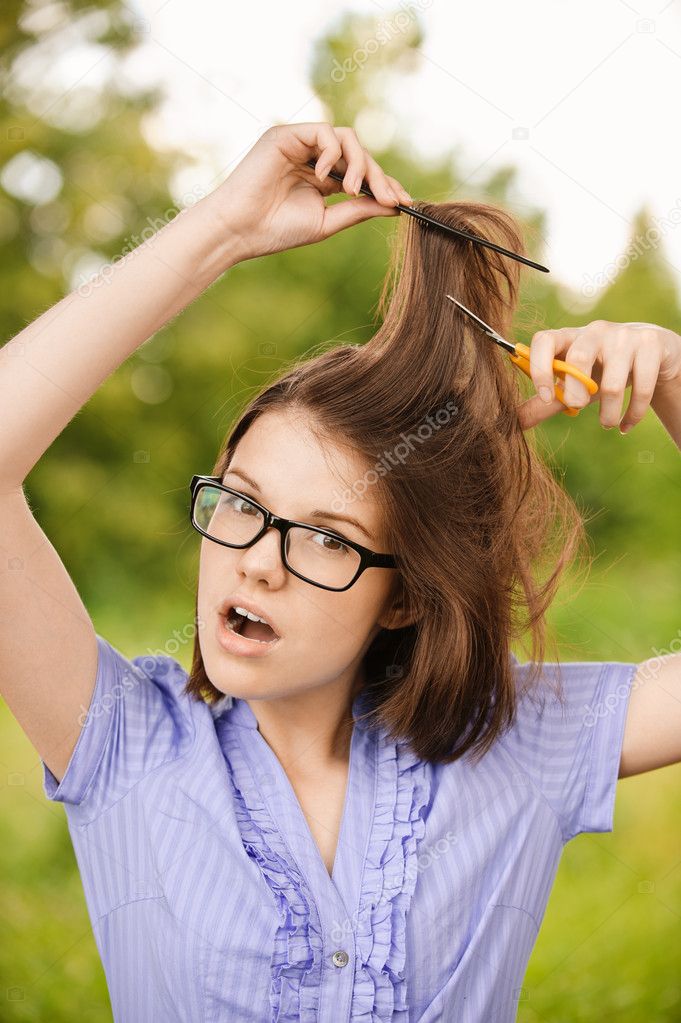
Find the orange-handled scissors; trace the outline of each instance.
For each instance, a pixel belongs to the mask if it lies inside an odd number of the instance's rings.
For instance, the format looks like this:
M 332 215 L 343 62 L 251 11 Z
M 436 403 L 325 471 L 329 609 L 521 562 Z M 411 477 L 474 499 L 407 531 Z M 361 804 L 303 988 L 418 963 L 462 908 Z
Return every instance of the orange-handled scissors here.
M 506 340 L 502 337 L 489 325 L 451 295 L 447 293 L 446 297 L 453 302 L 468 316 L 494 341 L 507 351 L 511 361 L 531 380 L 530 361 L 530 348 L 522 343 L 513 343 Z M 592 379 L 574 366 L 560 359 L 553 359 L 552 365 L 554 373 L 572 376 L 584 385 L 591 396 L 598 391 L 598 384 Z M 563 388 L 556 382 L 554 388 L 555 395 L 566 407 L 562 410 L 563 414 L 573 417 L 579 415 L 580 409 L 568 406 L 565 400 Z

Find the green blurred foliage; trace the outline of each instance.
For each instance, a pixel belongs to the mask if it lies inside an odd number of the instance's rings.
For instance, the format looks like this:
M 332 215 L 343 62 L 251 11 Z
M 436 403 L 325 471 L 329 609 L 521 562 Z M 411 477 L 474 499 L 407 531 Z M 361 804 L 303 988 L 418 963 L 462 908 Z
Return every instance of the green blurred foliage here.
M 129 656 L 162 648 L 173 631 L 192 621 L 198 545 L 186 521 L 190 475 L 210 470 L 229 425 L 251 393 L 301 354 L 326 341 L 364 342 L 372 335 L 394 221 L 376 219 L 317 245 L 250 261 L 233 269 L 120 367 L 62 433 L 30 475 L 25 488 L 37 519 L 65 562 L 100 632 Z M 145 140 L 144 123 L 160 96 L 131 90 L 120 73 L 120 62 L 138 42 L 133 13 L 117 0 L 92 5 L 76 0 L 43 7 L 10 0 L 0 14 L 2 80 L 10 83 L 0 99 L 0 271 L 5 285 L 0 306 L 0 338 L 9 339 L 81 281 L 82 273 L 117 257 L 152 222 L 174 206 L 168 183 L 187 158 L 179 152 L 156 152 Z M 565 852 L 521 995 L 519 1020 L 592 1020 L 595 1012 L 622 1022 L 678 1020 L 681 1009 L 675 954 L 681 881 L 677 842 L 666 821 L 678 819 L 679 769 L 674 767 L 620 783 L 615 834 L 580 836 Z M 572 421 L 559 415 L 538 429 L 542 450 L 586 514 L 595 560 L 590 579 L 575 593 L 568 579 L 549 615 L 566 659 L 641 661 L 679 634 L 679 570 L 678 515 L 681 468 L 678 452 L 651 411 L 628 437 L 601 429 L 596 405 Z M 76 1012 L 91 1021 L 111 1019 L 106 988 L 61 807 L 44 799 L 37 756 L 3 705 L 0 716 L 3 749 L 0 776 L 4 920 L 0 954 L 0 1019 L 71 1021 Z M 440 202 L 459 196 L 497 202 L 512 210 L 516 169 L 505 166 L 475 188 L 465 181 L 461 152 L 423 162 L 402 139 L 372 143 L 371 126 L 389 122 L 390 83 L 418 66 L 422 31 L 417 20 L 363 57 L 364 46 L 400 13 L 397 8 L 381 20 L 347 14 L 313 47 L 310 81 L 333 124 L 356 124 L 364 145 L 414 196 Z M 528 342 L 537 329 L 595 320 L 647 320 L 681 330 L 681 309 L 663 244 L 633 245 L 649 231 L 651 216 L 642 209 L 619 273 L 589 301 L 541 274 L 525 273 L 516 336 Z M 99 90 L 49 97 L 50 40 L 64 28 L 107 70 Z M 42 176 L 62 179 L 54 195 L 45 201 L 18 196 L 7 174 L 13 160 L 28 152 L 43 161 Z M 540 258 L 545 215 L 539 210 L 521 215 L 532 256 Z M 188 645 L 176 656 L 188 669 L 191 652 Z M 95 322 L 85 344 L 98 343 Z

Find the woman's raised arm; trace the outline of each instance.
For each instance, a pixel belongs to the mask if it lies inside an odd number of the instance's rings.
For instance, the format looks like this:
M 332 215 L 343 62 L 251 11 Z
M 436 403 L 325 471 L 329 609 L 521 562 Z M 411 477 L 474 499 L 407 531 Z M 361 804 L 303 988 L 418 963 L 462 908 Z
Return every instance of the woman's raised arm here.
M 84 710 L 89 706 L 96 674 L 97 649 L 92 621 L 58 555 L 34 519 L 23 494 L 24 479 L 50 445 L 101 384 L 127 358 L 230 267 L 249 258 L 323 240 L 343 228 L 374 216 L 397 215 L 396 202 L 409 200 L 401 185 L 386 175 L 361 146 L 353 130 L 320 122 L 277 126 L 267 130 L 223 184 L 111 267 L 111 272 L 63 298 L 0 349 L 0 407 L 3 413 L 0 463 L 0 691 L 28 737 L 58 779 L 63 775 L 80 731 Z M 377 198 L 358 197 L 327 207 L 323 198 L 342 189 L 355 195 L 364 177 Z M 335 166 L 346 172 L 342 185 L 325 176 Z M 307 166 L 307 159 L 319 157 L 315 171 Z

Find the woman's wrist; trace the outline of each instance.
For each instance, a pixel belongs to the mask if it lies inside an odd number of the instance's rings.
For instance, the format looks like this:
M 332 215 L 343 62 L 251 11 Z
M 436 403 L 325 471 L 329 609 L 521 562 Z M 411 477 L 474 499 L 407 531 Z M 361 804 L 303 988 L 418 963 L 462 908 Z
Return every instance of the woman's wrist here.
M 205 274 L 210 281 L 214 280 L 227 270 L 249 257 L 244 240 L 233 225 L 223 203 L 216 200 L 215 193 L 211 193 L 193 206 L 184 211 L 196 225 L 203 242 L 202 246 L 203 254 L 201 272 Z

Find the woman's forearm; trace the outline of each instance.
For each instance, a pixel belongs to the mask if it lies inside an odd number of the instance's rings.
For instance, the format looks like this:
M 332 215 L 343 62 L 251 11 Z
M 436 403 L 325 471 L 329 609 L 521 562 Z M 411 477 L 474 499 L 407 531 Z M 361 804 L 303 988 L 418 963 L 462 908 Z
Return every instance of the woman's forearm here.
M 681 450 L 681 377 L 659 385 L 651 401 L 651 407 L 658 417 L 676 444 Z
M 2 412 L 2 442 L 0 446 L 0 487 L 3 492 L 19 488 L 35 464 L 62 430 L 105 380 L 132 353 L 240 259 L 239 241 L 225 229 L 225 219 L 216 215 L 210 195 L 180 213 L 150 239 L 108 268 L 111 272 L 70 293 L 36 319 L 0 349 L 0 408 Z

